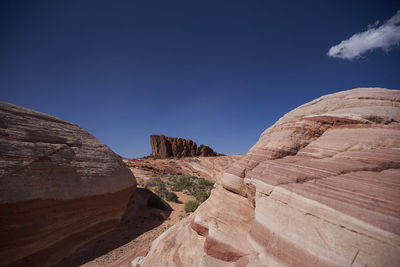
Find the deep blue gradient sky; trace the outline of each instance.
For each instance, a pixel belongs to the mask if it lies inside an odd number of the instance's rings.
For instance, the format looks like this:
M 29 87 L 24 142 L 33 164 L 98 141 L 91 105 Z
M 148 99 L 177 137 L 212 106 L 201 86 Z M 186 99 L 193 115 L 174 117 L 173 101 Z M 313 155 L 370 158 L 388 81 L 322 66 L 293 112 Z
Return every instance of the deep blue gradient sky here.
M 1 0 L 0 5 L 0 100 L 41 111 L 77 124 L 87 130 L 117 153 L 126 157 L 138 157 L 150 154 L 149 134 L 162 134 L 192 139 L 199 145 L 203 143 L 222 153 L 230 154 L 245 153 L 258 139 L 261 132 L 292 109 L 322 95 L 352 88 L 376 86 L 400 89 L 400 48 L 396 47 L 388 53 L 378 50 L 366 54 L 363 58 L 349 61 L 326 56 L 328 49 L 356 33 L 367 29 L 368 24 L 389 19 L 400 7 L 400 1 L 167 1 L 104 1 L 96 0 L 74 1 L 35 1 Z

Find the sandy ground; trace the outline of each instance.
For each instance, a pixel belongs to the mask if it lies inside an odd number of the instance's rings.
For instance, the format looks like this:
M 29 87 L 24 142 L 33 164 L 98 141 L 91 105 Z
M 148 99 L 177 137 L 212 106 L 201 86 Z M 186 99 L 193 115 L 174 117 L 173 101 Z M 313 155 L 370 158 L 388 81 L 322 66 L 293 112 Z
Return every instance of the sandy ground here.
M 88 243 L 71 256 L 55 266 L 61 267 L 74 266 L 84 266 L 88 267 L 99 266 L 129 266 L 124 262 L 129 262 L 135 253 L 139 256 L 147 253 L 152 241 L 173 225 L 189 214 L 184 211 L 184 202 L 194 199 L 194 197 L 186 195 L 180 192 L 174 192 L 177 194 L 179 203 L 171 202 L 166 202 L 170 205 L 171 211 L 164 211 L 157 209 L 147 207 L 146 203 L 149 196 L 148 192 L 142 187 L 138 187 L 134 196 L 120 225 L 114 230 Z

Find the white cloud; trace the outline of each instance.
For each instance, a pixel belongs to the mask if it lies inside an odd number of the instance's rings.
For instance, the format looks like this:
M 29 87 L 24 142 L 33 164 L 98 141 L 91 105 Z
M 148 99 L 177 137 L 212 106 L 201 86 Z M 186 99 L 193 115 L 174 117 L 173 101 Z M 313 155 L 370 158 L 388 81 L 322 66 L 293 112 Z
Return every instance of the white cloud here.
M 333 57 L 352 60 L 350 59 L 359 58 L 363 54 L 371 50 L 382 48 L 386 53 L 394 46 L 399 45 L 400 41 L 400 9 L 396 14 L 385 23 L 378 27 L 379 21 L 376 21 L 373 25 L 369 25 L 368 30 L 363 32 L 357 33 L 352 36 L 348 39 L 343 41 L 336 45 L 330 48 L 327 54 L 328 56 Z

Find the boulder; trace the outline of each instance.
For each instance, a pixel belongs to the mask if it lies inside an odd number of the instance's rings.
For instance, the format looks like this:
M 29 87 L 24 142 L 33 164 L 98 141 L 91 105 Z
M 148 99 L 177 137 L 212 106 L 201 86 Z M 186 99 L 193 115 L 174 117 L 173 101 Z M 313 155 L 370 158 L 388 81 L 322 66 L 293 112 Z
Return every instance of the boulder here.
M 243 158 L 233 164 L 219 180 L 209 199 L 201 205 L 195 213 L 170 229 L 154 241 L 141 266 L 400 266 L 400 91 L 377 88 L 359 88 L 320 97 L 291 111 L 263 133 L 258 141 Z
M 49 266 L 58 262 L 84 244 L 110 230 L 118 224 L 136 187 L 136 180 L 121 158 L 90 134 L 76 125 L 45 114 L 11 104 L 0 102 L 0 259 L 0 266 Z

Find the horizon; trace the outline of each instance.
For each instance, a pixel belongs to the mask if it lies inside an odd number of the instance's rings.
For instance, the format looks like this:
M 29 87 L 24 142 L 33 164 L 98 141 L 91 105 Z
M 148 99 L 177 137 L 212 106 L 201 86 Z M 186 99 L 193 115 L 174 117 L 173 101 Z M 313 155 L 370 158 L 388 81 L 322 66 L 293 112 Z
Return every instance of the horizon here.
M 152 155 L 151 145 L 150 140 L 150 136 L 153 135 L 163 135 L 167 137 L 178 138 L 183 138 L 179 136 L 170 136 L 160 133 L 159 134 L 155 133 L 150 133 L 148 137 L 149 145 L 150 149 L 150 153 L 146 155 L 135 157 L 131 157 L 131 158 L 121 155 L 114 151 L 113 152 L 118 154 L 120 156 L 127 159 L 144 158 Z M 184 139 L 193 141 L 197 146 L 198 147 L 201 145 L 209 146 L 206 144 L 204 144 L 196 142 L 196 140 L 192 140 L 191 138 L 184 138 Z M 51 115 L 37 110 L 33 110 L 39 112 L 40 112 L 44 114 L 49 115 L 56 118 L 67 122 L 72 123 L 72 122 L 64 120 L 64 119 L 57 117 Z M 279 120 L 279 117 L 276 121 L 262 131 L 259 135 L 259 137 L 261 136 L 264 131 L 275 124 L 275 122 Z M 247 153 L 248 151 L 244 153 L 225 154 L 223 152 L 222 155 L 243 155 Z M 349 90 L 358 89 L 362 89 L 375 88 L 377 87 L 362 87 L 358 88 L 354 88 L 348 89 Z M 325 94 L 315 98 L 314 99 L 309 101 L 310 102 L 320 97 L 328 95 L 329 94 Z M 400 89 L 387 88 L 383 88 L 382 89 L 394 90 L 398 90 Z M 85 130 L 87 130 L 79 125 L 75 124 L 79 127 Z M 214 152 L 221 153 L 221 152 L 216 151 L 211 147 L 212 148 Z M 336 92 L 332 92 L 334 93 L 329 93 L 331 94 L 338 93 Z M 21 106 L 24 108 L 29 108 L 27 107 Z M 12 103 L 8 103 L 14 105 L 16 105 Z M 287 113 L 293 110 L 293 109 L 287 112 Z M 110 148 L 106 143 L 104 144 L 106 145 Z M 304 104 L 308 103 L 307 101 L 306 103 L 302 103 Z M 282 116 L 286 115 L 286 113 L 283 115 Z M 343 90 L 343 91 L 347 91 L 347 90 Z M 297 108 L 296 106 L 294 109 Z M 95 137 L 98 139 L 96 136 Z
M 323 95 L 356 88 L 371 87 L 399 89 L 400 76 L 398 72 L 400 53 L 398 42 L 389 35 L 384 43 L 376 43 L 366 47 L 364 38 L 370 33 L 380 33 L 380 29 L 393 28 L 398 35 L 398 24 L 390 22 L 400 8 L 399 1 L 366 1 L 319 3 L 306 2 L 285 4 L 252 2 L 248 3 L 231 3 L 205 1 L 200 4 L 181 2 L 175 5 L 161 1 L 155 3 L 119 2 L 115 4 L 105 1 L 71 1 L 59 2 L 1 1 L 0 6 L 1 33 L 5 37 L 0 45 L 0 100 L 35 110 L 76 124 L 90 133 L 122 157 L 131 158 L 151 155 L 150 134 L 160 134 L 194 140 L 197 145 L 203 144 L 222 154 L 245 154 L 257 141 L 262 132 L 291 110 Z

